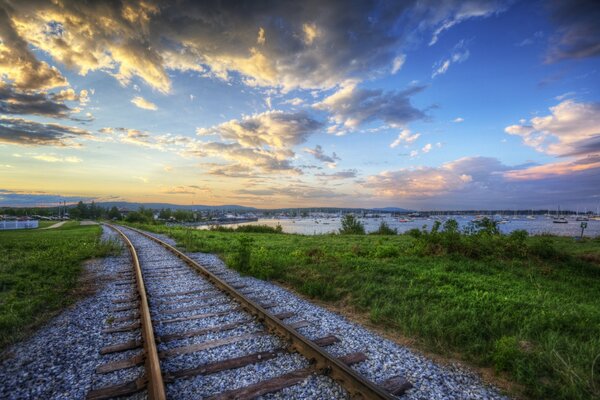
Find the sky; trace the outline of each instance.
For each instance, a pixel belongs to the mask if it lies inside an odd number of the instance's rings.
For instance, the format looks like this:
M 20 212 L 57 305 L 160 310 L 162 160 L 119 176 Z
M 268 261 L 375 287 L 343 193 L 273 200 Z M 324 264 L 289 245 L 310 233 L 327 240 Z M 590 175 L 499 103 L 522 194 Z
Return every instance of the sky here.
M 124 201 L 214 205 L 235 204 L 265 208 L 330 206 L 335 207 L 401 207 L 422 210 L 449 209 L 574 209 L 595 211 L 600 204 L 600 3 L 593 0 L 509 1 L 478 0 L 358 1 L 138 1 L 84 2 L 73 0 L 33 1 L 0 0 L 0 206 L 52 205 L 59 201 Z

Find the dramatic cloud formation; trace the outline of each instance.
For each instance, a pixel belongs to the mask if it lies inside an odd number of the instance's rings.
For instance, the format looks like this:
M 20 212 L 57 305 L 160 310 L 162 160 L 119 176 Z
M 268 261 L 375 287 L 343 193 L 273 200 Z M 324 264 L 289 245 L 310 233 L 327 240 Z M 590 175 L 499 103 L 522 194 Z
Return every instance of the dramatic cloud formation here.
M 200 136 L 217 136 L 224 142 L 197 142 L 188 148 L 187 154 L 203 157 L 218 157 L 229 160 L 234 161 L 234 173 L 238 174 L 241 169 L 257 167 L 261 172 L 268 173 L 286 171 L 301 173 L 301 171 L 293 166 L 291 161 L 295 154 L 291 149 L 295 146 L 304 143 L 310 135 L 322 127 L 322 123 L 314 119 L 304 112 L 298 112 L 288 113 L 276 110 L 244 117 L 240 120 L 232 120 L 210 128 L 199 128 L 196 133 Z M 228 168 L 220 167 L 210 172 L 221 174 L 229 173 Z
M 600 7 L 596 0 L 552 0 L 548 5 L 550 11 L 551 19 L 557 27 L 557 32 L 551 39 L 550 44 L 551 46 L 547 58 L 548 61 L 557 61 L 570 58 L 582 58 L 600 56 L 600 25 L 598 22 L 600 19 Z
M 323 125 L 303 112 L 288 113 L 281 111 L 271 111 L 244 117 L 240 120 L 232 120 L 211 128 L 199 128 L 196 133 L 201 136 L 218 134 L 222 139 L 234 141 L 245 147 L 261 147 L 268 146 L 273 148 L 284 149 L 305 142 L 308 136 Z
M 45 124 L 19 118 L 9 118 L 0 116 L 0 143 L 4 143 L 34 146 L 75 146 L 78 144 L 72 139 L 81 138 L 90 138 L 91 132 L 82 129 L 68 126 L 51 123 Z
M 0 80 L 0 112 L 4 114 L 14 114 L 18 115 L 25 114 L 39 115 L 57 118 L 65 118 L 71 110 L 64 104 L 60 98 L 50 96 L 45 93 L 24 92 L 3 84 Z
M 145 99 L 140 96 L 136 96 L 130 101 L 139 108 L 149 110 L 157 110 L 158 108 L 155 104 Z
M 0 3 L 0 78 L 4 77 L 13 82 L 16 88 L 20 90 L 45 89 L 49 89 L 68 85 L 67 81 L 55 67 L 49 66 L 46 62 L 38 61 L 34 54 L 30 51 L 27 41 L 17 31 L 18 25 L 11 14 L 15 11 L 11 6 Z M 19 2 L 20 6 L 26 2 Z
M 281 0 L 235 7 L 225 7 L 219 2 L 149 2 L 85 3 L 66 0 L 59 2 L 33 1 L 17 2 L 2 7 L 0 14 L 3 62 L 0 71 L 22 89 L 37 89 L 61 86 L 68 84 L 57 69 L 37 60 L 28 47 L 28 43 L 48 53 L 51 57 L 84 75 L 91 71 L 102 70 L 113 75 L 124 84 L 128 84 L 135 75 L 160 92 L 169 92 L 172 84 L 166 70 L 194 71 L 228 80 L 232 72 L 239 73 L 249 85 L 280 86 L 288 90 L 296 87 L 311 88 L 332 88 L 344 79 L 361 77 L 373 70 L 391 64 L 394 72 L 400 69 L 404 58 L 396 52 L 414 29 L 435 29 L 433 43 L 441 32 L 468 18 L 488 16 L 502 9 L 500 3 L 484 1 L 449 1 L 433 6 L 427 2 L 323 1 L 312 0 L 293 4 Z M 399 21 L 405 21 L 401 31 Z
M 410 102 L 410 96 L 420 92 L 425 88 L 421 86 L 414 86 L 403 91 L 395 92 L 385 92 L 381 90 L 362 89 L 357 87 L 357 81 L 347 81 L 342 85 L 341 89 L 313 106 L 317 109 L 326 111 L 332 114 L 331 119 L 335 125 L 330 131 L 334 132 L 346 129 L 356 129 L 360 124 L 376 120 L 380 120 L 393 125 L 402 126 L 412 121 L 425 118 L 424 112 L 413 107 Z
M 534 148 L 539 151 L 558 156 L 583 155 L 600 152 L 600 103 L 579 103 L 572 100 L 566 100 L 550 108 L 551 114 L 543 117 L 534 117 L 527 123 L 509 126 L 504 130 L 509 134 L 522 137 L 525 144 Z

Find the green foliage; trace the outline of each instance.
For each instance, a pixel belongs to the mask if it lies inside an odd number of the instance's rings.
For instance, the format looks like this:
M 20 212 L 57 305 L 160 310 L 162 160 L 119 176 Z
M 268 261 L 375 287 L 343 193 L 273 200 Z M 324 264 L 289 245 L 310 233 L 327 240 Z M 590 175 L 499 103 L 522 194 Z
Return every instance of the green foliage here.
M 398 233 L 397 229 L 395 228 L 392 229 L 385 221 L 382 221 L 379 226 L 379 228 L 375 231 L 370 234 L 377 235 L 397 235 Z
M 226 232 L 234 232 L 257 233 L 283 233 L 283 229 L 281 225 L 277 223 L 276 227 L 272 227 L 267 225 L 240 225 L 235 228 L 225 226 L 221 225 L 214 225 L 209 228 L 211 231 Z
M 53 312 L 69 304 L 73 299 L 71 292 L 76 285 L 81 269 L 80 265 L 83 260 L 93 257 L 98 257 L 120 250 L 119 242 L 101 242 L 100 237 L 100 226 L 81 226 L 74 223 L 50 230 L 4 231 L 0 232 L 0 349 L 23 337 L 31 327 L 36 326 L 51 316 Z
M 236 268 L 240 271 L 245 273 L 250 272 L 251 246 L 253 242 L 253 239 L 247 236 L 240 236 L 238 239 L 238 243 L 236 257 L 234 262 Z
M 345 214 L 341 221 L 342 228 L 339 230 L 340 234 L 344 234 L 365 235 L 365 230 L 364 225 L 352 214 Z
M 114 206 L 109 210 L 108 214 L 108 218 L 112 220 L 119 220 L 123 217 L 116 206 Z
M 539 399 L 586 399 L 599 397 L 600 379 L 598 355 L 600 348 L 600 240 L 593 239 L 574 242 L 571 238 L 527 236 L 523 231 L 504 236 L 487 229 L 470 233 L 459 232 L 455 224 L 447 221 L 434 232 L 416 230 L 409 234 L 390 236 L 317 235 L 313 236 L 207 231 L 151 226 L 147 228 L 171 235 L 181 244 L 186 236 L 191 234 L 188 250 L 219 253 L 230 266 L 264 279 L 276 279 L 304 294 L 324 301 L 339 302 L 363 313 L 378 325 L 412 338 L 424 349 L 441 354 L 460 355 L 465 360 L 502 371 L 512 380 L 524 386 L 528 397 Z M 238 267 L 247 252 L 240 244 L 240 238 L 252 239 L 247 267 Z

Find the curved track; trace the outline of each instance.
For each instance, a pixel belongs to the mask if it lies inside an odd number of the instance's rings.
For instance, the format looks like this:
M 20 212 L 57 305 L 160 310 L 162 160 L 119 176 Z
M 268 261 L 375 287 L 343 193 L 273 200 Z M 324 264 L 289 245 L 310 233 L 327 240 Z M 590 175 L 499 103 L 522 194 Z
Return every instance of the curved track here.
M 328 376 L 340 384 L 352 398 L 377 399 L 392 399 L 404 392 L 411 385 L 399 377 L 388 380 L 379 386 L 358 375 L 349 365 L 362 361 L 367 357 L 361 353 L 353 353 L 337 359 L 323 348 L 339 340 L 334 335 L 311 340 L 297 332 L 298 324 L 286 324 L 283 320 L 294 313 L 273 314 L 269 310 L 277 305 L 256 299 L 255 293 L 243 292 L 244 286 L 221 278 L 169 244 L 150 234 L 133 228 L 118 227 L 106 224 L 119 233 L 131 254 L 137 294 L 122 301 L 131 304 L 139 303 L 138 322 L 119 320 L 130 324 L 107 329 L 108 333 L 140 328 L 141 339 L 109 346 L 102 351 L 113 353 L 143 348 L 143 352 L 130 358 L 111 362 L 98 368 L 98 372 L 112 371 L 137 365 L 144 364 L 144 373 L 132 380 L 95 389 L 88 394 L 88 399 L 100 399 L 130 395 L 146 389 L 149 399 L 165 399 L 168 392 L 170 397 L 178 398 L 176 391 L 164 391 L 166 386 L 182 379 L 240 368 L 293 352 L 299 353 L 305 360 L 304 367 L 246 386 L 224 389 L 217 393 L 213 390 L 210 398 L 252 398 L 277 391 L 301 382 L 314 373 Z M 160 361 L 178 356 L 206 351 L 233 344 L 243 346 L 238 357 L 218 357 L 216 361 L 165 372 Z M 259 342 L 262 337 L 280 344 L 273 349 L 248 353 L 249 341 Z M 218 336 L 225 332 L 234 332 L 249 323 L 255 328 L 242 328 L 241 335 Z M 197 342 L 198 336 L 217 333 L 216 339 Z M 228 317 L 239 312 L 241 320 L 218 321 L 220 317 Z M 184 330 L 172 330 L 169 324 L 184 324 Z M 162 345 L 178 341 L 186 345 L 175 347 Z M 164 347 L 159 352 L 157 341 Z M 215 318 L 216 323 L 206 323 Z

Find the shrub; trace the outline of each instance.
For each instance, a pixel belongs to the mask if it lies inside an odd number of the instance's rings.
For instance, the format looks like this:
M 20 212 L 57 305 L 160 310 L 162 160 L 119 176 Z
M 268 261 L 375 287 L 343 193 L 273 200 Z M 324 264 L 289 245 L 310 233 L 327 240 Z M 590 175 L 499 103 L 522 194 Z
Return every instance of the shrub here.
M 354 215 L 350 214 L 346 214 L 342 219 L 341 223 L 342 227 L 339 232 L 342 234 L 365 234 L 364 226 Z
M 251 246 L 253 242 L 252 238 L 245 236 L 241 236 L 238 241 L 236 256 L 234 260 L 235 266 L 238 270 L 242 272 L 246 272 L 250 271 L 251 250 Z
M 417 228 L 412 228 L 406 232 L 406 234 L 414 238 L 418 239 L 422 237 L 423 236 L 423 232 Z
M 282 226 L 278 223 L 276 227 L 271 227 L 267 225 L 241 225 L 236 228 L 227 227 L 220 225 L 213 225 L 208 228 L 212 231 L 225 232 L 232 232 L 255 233 L 282 233 L 283 231 Z
M 397 235 L 398 233 L 396 228 L 392 229 L 385 221 L 382 221 L 378 229 L 370 234 L 381 235 Z

